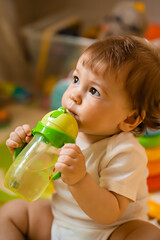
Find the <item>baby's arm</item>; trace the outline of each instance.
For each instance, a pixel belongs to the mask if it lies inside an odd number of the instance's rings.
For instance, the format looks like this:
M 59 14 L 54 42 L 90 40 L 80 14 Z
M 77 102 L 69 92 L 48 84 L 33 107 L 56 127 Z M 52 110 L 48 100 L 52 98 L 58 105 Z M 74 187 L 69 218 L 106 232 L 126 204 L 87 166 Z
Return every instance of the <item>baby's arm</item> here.
M 77 145 L 73 144 L 67 144 L 61 149 L 60 154 L 58 161 L 55 166 L 57 171 L 58 169 L 61 173 L 62 179 L 68 186 L 70 191 L 77 202 L 81 208 L 86 214 L 97 222 L 106 225 L 111 224 L 117 221 L 122 215 L 126 209 L 130 199 L 125 198 L 125 197 L 115 193 L 109 191 L 103 188 L 96 184 L 91 175 L 87 172 L 85 164 L 85 159 L 80 149 Z
M 9 139 L 7 139 L 6 144 L 11 153 L 14 154 L 14 150 L 19 147 L 21 147 L 23 142 L 29 143 L 29 142 L 32 138 L 32 134 L 30 126 L 27 124 L 22 125 L 24 126 L 18 126 L 14 131 L 10 133 Z
M 69 186 L 69 189 L 75 199 L 81 208 L 89 217 L 93 219 L 100 224 L 102 224 L 107 225 L 112 224 L 118 220 L 122 215 L 125 211 L 128 205 L 129 201 L 127 198 L 116 193 L 107 190 L 97 185 L 89 173 L 86 173 L 85 177 L 80 181 L 74 185 Z

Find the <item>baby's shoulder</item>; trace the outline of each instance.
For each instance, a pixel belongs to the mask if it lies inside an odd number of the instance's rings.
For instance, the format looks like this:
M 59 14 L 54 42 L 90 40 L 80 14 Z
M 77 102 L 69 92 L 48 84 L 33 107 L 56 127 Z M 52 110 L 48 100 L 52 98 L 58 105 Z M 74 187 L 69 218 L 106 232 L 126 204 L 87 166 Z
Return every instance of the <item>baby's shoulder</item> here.
M 138 139 L 133 133 L 129 132 L 122 132 L 118 134 L 111 137 L 108 142 L 107 147 L 107 153 L 110 154 L 118 154 L 122 152 L 132 152 L 144 155 L 144 156 L 146 155 L 145 150 L 141 144 L 139 143 Z
M 113 146 L 112 145 L 115 147 L 117 145 L 123 145 L 124 143 L 124 145 L 128 144 L 127 145 L 131 144 L 132 145 L 136 145 L 140 146 L 138 139 L 133 133 L 129 132 L 121 132 L 121 133 L 114 135 L 111 137 L 110 138 L 108 142 L 108 146 L 109 145 Z

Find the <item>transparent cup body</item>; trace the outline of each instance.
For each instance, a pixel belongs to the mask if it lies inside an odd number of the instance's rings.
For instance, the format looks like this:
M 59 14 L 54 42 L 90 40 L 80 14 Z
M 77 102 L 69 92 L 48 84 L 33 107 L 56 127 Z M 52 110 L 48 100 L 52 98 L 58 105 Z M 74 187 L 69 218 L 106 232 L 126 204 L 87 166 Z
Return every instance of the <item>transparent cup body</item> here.
M 48 185 L 50 177 L 53 173 L 54 166 L 58 158 L 58 154 L 57 151 L 59 150 L 47 142 L 45 138 L 39 134 L 36 134 L 30 142 L 18 155 L 13 163 L 10 167 L 5 177 L 5 181 L 4 183 L 7 188 L 29 201 L 33 201 L 39 198 L 42 194 Z

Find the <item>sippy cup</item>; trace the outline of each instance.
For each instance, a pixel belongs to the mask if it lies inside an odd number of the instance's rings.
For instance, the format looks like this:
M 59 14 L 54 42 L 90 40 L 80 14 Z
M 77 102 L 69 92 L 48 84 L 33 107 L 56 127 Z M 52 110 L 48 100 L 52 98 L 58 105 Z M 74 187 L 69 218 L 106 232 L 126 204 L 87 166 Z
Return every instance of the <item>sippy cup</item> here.
M 61 107 L 57 109 L 59 110 L 52 111 L 46 114 L 42 119 L 36 126 L 32 131 L 34 136 L 30 142 L 24 147 L 17 148 L 15 151 L 15 160 L 8 170 L 4 180 L 4 184 L 7 188 L 29 201 L 33 201 L 39 198 L 44 191 L 48 185 L 52 175 L 52 180 L 56 180 L 62 175 L 58 171 L 53 177 L 53 172 L 54 166 L 58 158 L 58 148 L 60 148 L 66 143 L 74 143 L 78 133 L 78 127 L 77 123 L 75 119 L 70 113 L 66 112 L 66 108 Z

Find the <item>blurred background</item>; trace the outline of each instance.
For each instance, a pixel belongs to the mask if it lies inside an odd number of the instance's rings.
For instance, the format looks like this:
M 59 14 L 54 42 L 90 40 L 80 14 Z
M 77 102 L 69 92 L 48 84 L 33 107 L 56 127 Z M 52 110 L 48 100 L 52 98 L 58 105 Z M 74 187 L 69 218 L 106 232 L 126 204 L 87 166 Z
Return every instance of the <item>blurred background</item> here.
M 0 205 L 10 198 L 10 193 L 3 187 L 3 178 L 5 173 L 12 161 L 12 157 L 6 148 L 5 142 L 8 137 L 10 132 L 17 126 L 28 122 L 33 128 L 42 117 L 49 111 L 55 109 L 61 105 L 61 97 L 71 80 L 71 75 L 77 60 L 84 48 L 97 39 L 103 38 L 110 35 L 126 35 L 130 34 L 146 38 L 150 41 L 157 47 L 157 51 L 160 51 L 160 13 L 159 15 L 160 4 L 160 0 L 145 0 L 141 1 L 125 0 L 83 0 L 79 1 L 75 0 L 15 0 L 0 0 L 0 189 Z M 144 136 L 146 145 L 144 143 L 149 160 L 148 166 L 150 173 L 148 180 L 149 189 L 152 197 L 150 204 L 151 210 L 149 216 L 160 220 L 160 202 L 155 201 L 155 197 L 152 193 L 158 193 L 160 189 L 160 131 L 155 132 L 150 132 Z M 156 145 L 150 144 L 154 137 Z
M 1 38 L 0 51 L 0 109 L 9 102 L 16 101 L 20 103 L 33 100 L 38 102 L 47 109 L 55 107 L 54 103 L 50 102 L 50 96 L 57 82 L 69 75 L 83 49 L 91 43 L 95 38 L 102 38 L 107 35 L 132 34 L 148 38 L 150 40 L 158 39 L 160 34 L 159 25 L 160 21 L 159 16 L 160 1 L 156 0 L 133 1 L 105 0 L 86 0 L 76 1 L 70 0 L 66 1 L 58 0 L 38 0 L 0 0 L 0 34 Z

